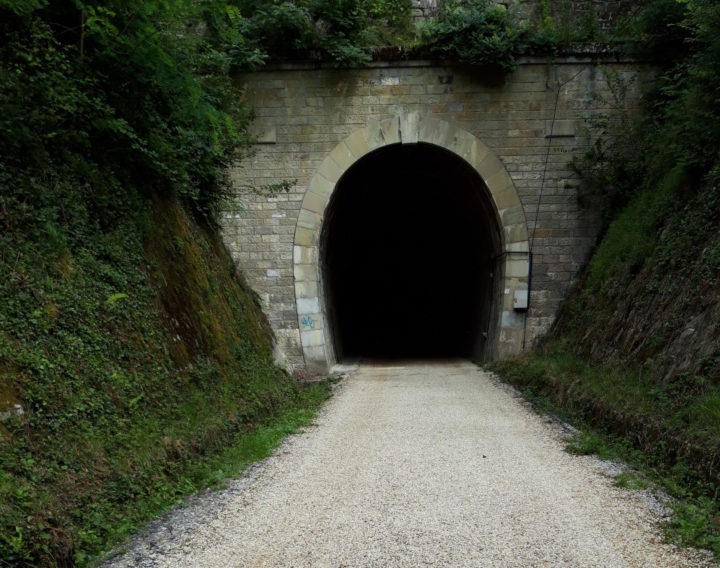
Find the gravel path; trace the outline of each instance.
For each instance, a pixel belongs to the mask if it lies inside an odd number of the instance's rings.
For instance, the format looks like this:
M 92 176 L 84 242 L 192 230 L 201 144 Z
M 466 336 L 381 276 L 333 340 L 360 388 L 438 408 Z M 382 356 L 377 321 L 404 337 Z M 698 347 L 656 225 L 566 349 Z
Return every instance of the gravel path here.
M 561 429 L 531 411 L 513 392 L 468 362 L 365 366 L 347 378 L 311 428 L 287 441 L 278 452 L 224 491 L 203 496 L 190 506 L 173 511 L 132 544 L 130 550 L 107 566 L 289 567 L 422 566 L 631 566 L 714 566 L 705 552 L 681 551 L 663 543 L 658 506 L 640 493 L 616 489 L 607 474 L 607 465 L 593 458 L 572 456 L 564 452 Z

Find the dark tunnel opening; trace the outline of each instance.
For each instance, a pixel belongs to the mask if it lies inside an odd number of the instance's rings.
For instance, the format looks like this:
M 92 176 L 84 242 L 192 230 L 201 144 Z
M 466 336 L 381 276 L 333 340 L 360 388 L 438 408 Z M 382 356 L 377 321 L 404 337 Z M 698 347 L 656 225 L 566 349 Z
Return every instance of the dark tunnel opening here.
M 476 171 L 463 160 L 445 149 L 427 144 L 387 146 L 370 154 L 351 167 L 338 183 L 327 211 L 321 247 L 325 304 L 337 358 L 420 358 L 481 357 L 485 349 L 493 318 L 493 298 L 497 295 L 494 271 L 500 248 L 500 239 L 495 215 L 488 192 Z

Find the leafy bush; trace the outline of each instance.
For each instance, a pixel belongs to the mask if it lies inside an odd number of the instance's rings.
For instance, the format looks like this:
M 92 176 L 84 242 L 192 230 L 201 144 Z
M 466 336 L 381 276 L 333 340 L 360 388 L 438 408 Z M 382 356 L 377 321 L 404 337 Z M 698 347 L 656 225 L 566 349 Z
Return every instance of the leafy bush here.
M 426 23 L 422 29 L 423 41 L 431 53 L 473 65 L 497 67 L 504 71 L 510 71 L 516 66 L 518 57 L 531 51 L 552 49 L 556 42 L 546 22 L 536 30 L 519 24 L 512 11 L 490 0 L 448 0 L 443 2 L 437 18 Z
M 331 61 L 340 66 L 357 66 L 371 61 L 375 48 L 396 47 L 406 54 L 432 54 L 474 65 L 490 65 L 509 72 L 516 65 L 518 56 L 535 50 L 552 51 L 558 42 L 550 25 L 541 26 L 536 30 L 518 23 L 512 12 L 490 0 L 450 0 L 443 2 L 437 16 L 416 30 L 411 19 L 411 2 L 407 0 L 276 0 L 269 2 L 245 0 L 240 3 L 244 18 L 244 32 L 250 43 L 262 51 L 269 60 L 284 61 L 300 58 Z
M 423 35 L 432 53 L 450 58 L 456 58 L 463 62 L 475 65 L 493 65 L 505 70 L 511 70 L 516 64 L 516 59 L 527 47 L 528 34 L 517 25 L 510 12 L 490 0 L 453 0 L 443 3 L 438 19 L 427 22 L 423 29 Z
M 373 48 L 386 45 L 396 45 L 402 41 L 408 41 L 410 26 L 410 0 L 274 0 L 270 2 L 253 0 L 246 0 L 240 3 L 242 12 L 245 17 L 243 28 L 245 35 L 272 60 L 285 60 L 303 58 L 314 60 L 329 60 L 340 66 L 355 66 L 365 64 L 372 59 Z

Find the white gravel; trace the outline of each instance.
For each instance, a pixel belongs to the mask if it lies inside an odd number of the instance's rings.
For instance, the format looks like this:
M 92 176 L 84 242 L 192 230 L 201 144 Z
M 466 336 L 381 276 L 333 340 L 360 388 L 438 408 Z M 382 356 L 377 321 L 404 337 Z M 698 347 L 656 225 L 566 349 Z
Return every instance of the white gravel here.
M 284 443 L 278 452 L 223 492 L 203 496 L 191 506 L 173 511 L 133 543 L 129 551 L 111 561 L 108 566 L 289 567 L 422 566 L 646 566 L 650 567 L 715 566 L 708 553 L 664 545 L 660 524 L 662 511 L 641 494 L 615 488 L 604 464 L 594 458 L 572 456 L 563 451 L 563 430 L 532 412 L 518 396 L 469 362 L 448 362 L 435 364 L 363 365 L 346 379 L 310 429 Z

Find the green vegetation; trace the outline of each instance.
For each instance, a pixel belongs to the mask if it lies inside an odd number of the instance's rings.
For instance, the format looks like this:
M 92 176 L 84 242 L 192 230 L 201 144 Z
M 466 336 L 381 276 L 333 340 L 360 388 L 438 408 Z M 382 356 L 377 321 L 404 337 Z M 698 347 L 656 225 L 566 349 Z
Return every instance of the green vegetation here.
M 716 94 L 720 88 L 720 38 L 709 30 L 720 21 L 720 6 L 700 0 L 684 3 L 680 12 L 677 3 L 655 2 L 642 15 L 647 21 L 649 39 L 658 36 L 657 24 L 683 30 L 685 35 L 674 57 L 664 62 L 669 66 L 646 97 L 645 112 L 634 118 L 621 115 L 603 123 L 584 160 L 574 164 L 581 180 L 581 198 L 593 204 L 603 203 L 609 225 L 570 301 L 563 310 L 556 338 L 576 343 L 578 351 L 599 360 L 610 359 L 599 350 L 603 349 L 617 361 L 646 369 L 659 381 L 673 381 L 678 374 L 716 386 L 720 380 L 720 339 L 710 322 L 718 297 L 714 291 L 720 277 L 720 227 L 717 222 L 720 212 L 720 112 Z M 668 372 L 671 358 L 680 372 Z M 660 48 L 659 55 L 665 57 L 665 47 Z M 658 14 L 664 5 L 669 11 Z
M 118 214 L 116 227 L 91 227 L 89 206 L 66 188 L 59 195 L 65 216 L 52 225 L 40 218 L 35 240 L 22 230 L 33 227 L 28 219 L 6 238 L 13 248 L 4 250 L 8 277 L 0 286 L 0 391 L 21 403 L 25 413 L 4 422 L 0 443 L 0 557 L 14 565 L 82 564 L 190 492 L 241 470 L 248 461 L 263 456 L 282 434 L 305 422 L 324 395 L 324 386 L 307 391 L 271 363 L 270 333 L 251 290 L 233 277 L 232 263 L 215 236 L 192 221 L 176 203 L 137 200 Z
M 503 72 L 513 69 L 520 56 L 535 53 L 555 53 L 560 46 L 579 41 L 597 41 L 603 39 L 596 15 L 592 9 L 584 9 L 578 25 L 570 2 L 563 2 L 556 26 L 547 2 L 541 2 L 540 22 L 521 23 L 513 9 L 508 9 L 491 0 L 445 0 L 432 19 L 417 26 L 412 19 L 411 0 L 239 0 L 239 24 L 246 46 L 253 49 L 257 57 L 253 62 L 271 61 L 280 62 L 297 60 L 330 61 L 339 66 L 360 66 L 390 53 L 393 57 L 440 57 L 472 65 L 495 68 Z
M 86 185 L 85 193 L 98 202 L 101 185 L 109 208 L 110 195 L 124 193 L 120 188 L 131 184 L 146 195 L 177 196 L 210 221 L 229 190 L 227 169 L 234 159 L 234 149 L 241 145 L 248 117 L 231 89 L 229 73 L 231 65 L 252 62 L 256 52 L 244 48 L 244 40 L 233 24 L 233 14 L 220 2 L 201 3 L 177 1 L 166 3 L 116 1 L 101 5 L 10 2 L 0 2 L 0 58 L 1 153 L 0 180 L 4 195 L 11 184 L 13 195 L 32 195 L 38 183 L 49 186 L 62 180 L 69 185 Z
M 249 461 L 265 456 L 282 435 L 305 423 L 327 394 L 326 385 L 306 389 L 272 363 L 272 335 L 254 293 L 241 281 L 215 230 L 217 215 L 229 193 L 228 169 L 246 147 L 249 116 L 231 87 L 230 72 L 234 65 L 249 67 L 263 61 L 260 53 L 246 41 L 238 25 L 239 13 L 222 2 L 106 2 L 102 4 L 4 1 L 0 6 L 0 331 L 0 564 L 33 566 L 84 565 L 140 525 L 191 492 L 242 470 Z
M 635 448 L 653 456 L 658 463 L 672 463 L 678 459 L 695 467 L 694 474 L 698 480 L 714 484 L 718 484 L 718 461 L 720 457 L 720 422 L 711 419 L 720 396 L 720 388 L 678 380 L 666 383 L 657 383 L 650 373 L 622 371 L 609 366 L 590 364 L 566 348 L 553 343 L 539 350 L 529 358 L 493 363 L 492 369 L 519 386 L 539 404 L 545 404 L 548 409 L 562 408 L 564 415 L 580 418 L 590 425 L 618 433 Z M 582 440 L 585 447 L 594 440 Z M 624 453 L 630 453 L 629 447 Z
M 353 66 L 362 65 L 372 60 L 374 48 L 390 46 L 395 47 L 413 45 L 414 39 L 410 0 L 274 0 L 241 0 L 238 4 L 243 18 L 240 27 L 249 44 L 262 54 L 263 60 L 277 61 L 300 60 L 332 61 L 339 66 Z
M 589 152 L 573 165 L 579 176 L 581 201 L 604 210 L 606 226 L 600 242 L 565 303 L 552 333 L 533 355 L 493 366 L 502 376 L 521 387 L 534 401 L 579 423 L 586 432 L 571 443 L 571 451 L 596 453 L 605 457 L 620 456 L 679 499 L 669 536 L 678 542 L 708 547 L 720 555 L 718 489 L 720 485 L 720 298 L 720 106 L 717 101 L 720 88 L 720 5 L 711 0 L 652 0 L 644 4 L 633 27 L 642 39 L 642 55 L 657 62 L 661 72 L 653 88 L 645 95 L 643 113 L 632 115 L 625 109 L 622 83 L 612 76 L 614 114 L 591 121 Z M 638 486 L 637 479 L 618 479 L 620 485 Z
M 281 61 L 303 59 L 332 61 L 341 66 L 355 66 L 369 63 L 380 48 L 396 48 L 395 53 L 407 55 L 429 53 L 474 64 L 492 64 L 505 69 L 511 69 L 517 56 L 531 48 L 529 28 L 521 28 L 510 12 L 498 7 L 490 0 L 448 1 L 435 19 L 417 30 L 411 18 L 411 2 L 407 0 L 275 0 L 271 2 L 252 0 L 240 2 L 241 11 L 246 17 L 244 28 L 246 35 L 267 60 Z
M 450 0 L 443 3 L 437 18 L 426 23 L 422 28 L 423 39 L 427 49 L 433 54 L 473 65 L 495 66 L 507 72 L 516 66 L 518 57 L 529 52 L 551 49 L 555 44 L 549 14 L 543 14 L 543 22 L 539 32 L 527 26 L 519 25 L 512 12 L 490 0 L 477 0 L 470 2 L 458 0 Z

